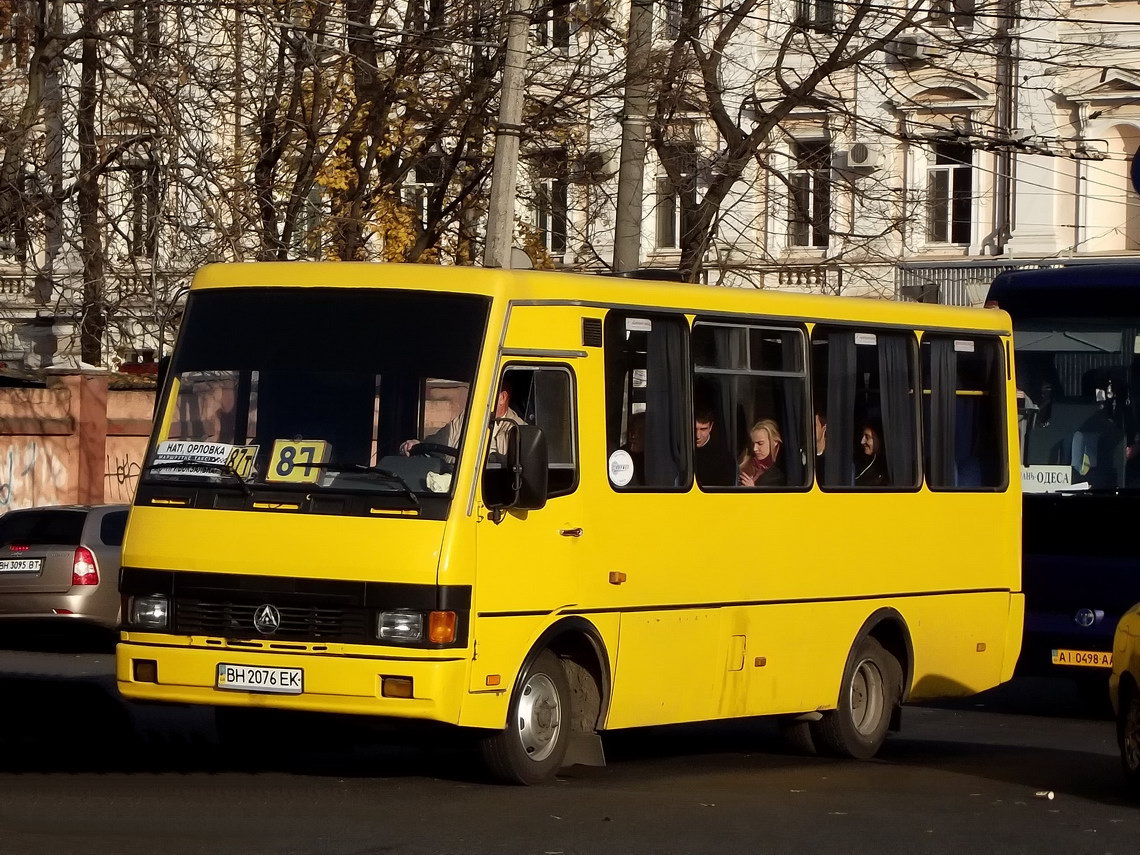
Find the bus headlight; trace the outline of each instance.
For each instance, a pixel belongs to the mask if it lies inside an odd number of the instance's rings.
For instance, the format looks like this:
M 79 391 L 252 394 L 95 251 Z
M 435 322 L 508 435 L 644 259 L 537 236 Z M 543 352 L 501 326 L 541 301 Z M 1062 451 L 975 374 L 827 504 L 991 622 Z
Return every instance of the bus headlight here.
M 148 629 L 167 629 L 169 620 L 169 598 L 164 595 L 153 595 L 132 598 L 130 602 L 129 619 L 129 624 L 136 627 Z
M 423 636 L 423 616 L 421 612 L 403 611 L 385 611 L 379 613 L 377 624 L 377 634 L 380 639 L 394 641 L 413 642 L 420 641 Z

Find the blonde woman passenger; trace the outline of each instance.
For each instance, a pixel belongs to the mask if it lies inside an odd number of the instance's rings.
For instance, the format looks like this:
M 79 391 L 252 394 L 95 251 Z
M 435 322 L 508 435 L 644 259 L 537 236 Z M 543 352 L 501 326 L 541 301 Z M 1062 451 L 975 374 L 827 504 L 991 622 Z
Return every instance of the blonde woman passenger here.
M 786 479 L 780 458 L 783 442 L 777 423 L 771 419 L 761 419 L 754 424 L 750 430 L 750 445 L 741 458 L 739 465 L 740 486 L 751 487 L 783 486 Z

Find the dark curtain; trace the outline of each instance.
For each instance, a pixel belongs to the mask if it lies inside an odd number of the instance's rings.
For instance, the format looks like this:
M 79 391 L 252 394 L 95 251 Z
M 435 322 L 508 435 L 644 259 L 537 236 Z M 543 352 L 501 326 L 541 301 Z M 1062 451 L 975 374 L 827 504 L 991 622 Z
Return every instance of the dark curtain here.
M 957 478 L 955 460 L 956 438 L 957 359 L 952 338 L 933 338 L 931 342 L 930 359 L 931 393 L 930 418 L 927 433 L 930 472 L 932 483 L 940 487 L 957 487 Z
M 744 438 L 748 427 L 742 414 L 742 388 L 741 377 L 737 375 L 720 375 L 708 378 L 715 382 L 720 392 L 720 406 L 717 411 L 725 452 L 738 462 L 746 444 Z M 738 327 L 713 327 L 716 353 L 716 368 L 747 367 L 747 331 Z
M 895 486 L 908 486 L 914 484 L 914 469 L 916 454 L 916 436 L 914 420 L 914 402 L 911 396 L 912 385 L 909 367 L 909 357 L 912 341 L 909 336 L 878 334 L 878 356 L 880 399 L 884 446 L 889 483 Z
M 856 385 L 856 349 L 854 331 L 827 331 L 828 345 L 827 432 L 828 442 L 824 457 L 824 484 L 835 487 L 854 486 L 854 409 Z
M 645 451 L 646 461 L 646 485 L 679 487 L 685 485 L 692 435 L 692 410 L 685 398 L 685 378 L 690 374 L 685 359 L 685 333 L 688 327 L 672 320 L 654 319 L 652 330 L 648 336 Z M 682 420 L 682 414 L 690 414 Z
M 627 379 L 632 369 L 624 327 L 625 316 L 615 312 L 607 314 L 605 325 L 605 400 L 607 448 L 607 456 L 620 447 L 623 415 L 625 410 L 625 395 Z
M 800 379 L 789 379 L 779 381 L 783 389 L 782 431 L 785 445 L 784 452 L 784 464 L 788 486 L 797 486 L 805 484 L 806 456 L 803 449 L 804 427 L 804 396 L 805 384 Z M 794 370 L 805 364 L 801 351 L 801 339 L 798 335 L 784 334 L 782 338 L 781 366 L 785 370 Z

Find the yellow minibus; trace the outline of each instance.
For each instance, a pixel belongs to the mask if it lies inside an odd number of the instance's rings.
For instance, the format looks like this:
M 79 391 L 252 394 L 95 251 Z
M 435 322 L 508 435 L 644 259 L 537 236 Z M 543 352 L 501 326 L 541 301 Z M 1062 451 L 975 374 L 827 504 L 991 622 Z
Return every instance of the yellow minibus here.
M 268 709 L 435 721 L 475 730 L 494 776 L 519 783 L 543 782 L 568 762 L 602 762 L 600 733 L 619 728 L 763 715 L 779 716 L 791 735 L 825 753 L 860 758 L 874 756 L 907 701 L 974 693 L 1009 679 L 1018 655 L 1023 615 L 1019 560 L 1020 480 L 1009 476 L 1017 446 L 1010 322 L 1004 312 L 536 272 L 353 263 L 259 263 L 208 266 L 196 275 L 164 383 L 123 549 L 123 632 L 117 655 L 117 685 L 128 699 L 216 705 L 220 733 L 267 736 L 251 716 Z

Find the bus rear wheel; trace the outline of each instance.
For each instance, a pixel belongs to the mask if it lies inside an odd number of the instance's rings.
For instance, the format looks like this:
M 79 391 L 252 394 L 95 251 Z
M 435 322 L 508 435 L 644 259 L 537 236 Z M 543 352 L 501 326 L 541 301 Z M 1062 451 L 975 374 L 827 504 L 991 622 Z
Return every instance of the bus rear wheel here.
M 561 766 L 564 759 L 570 734 L 571 718 L 571 694 L 565 670 L 559 658 L 549 650 L 544 650 L 534 660 L 519 681 L 509 708 L 507 728 L 484 739 L 481 745 L 483 759 L 492 777 L 502 782 L 528 785 L 542 783 L 551 779 Z
M 837 709 L 823 713 L 822 719 L 811 726 L 815 744 L 823 753 L 857 759 L 870 759 L 879 751 L 885 739 L 895 705 L 899 702 L 901 690 L 901 665 L 875 638 L 867 637 L 860 641 L 844 672 Z

